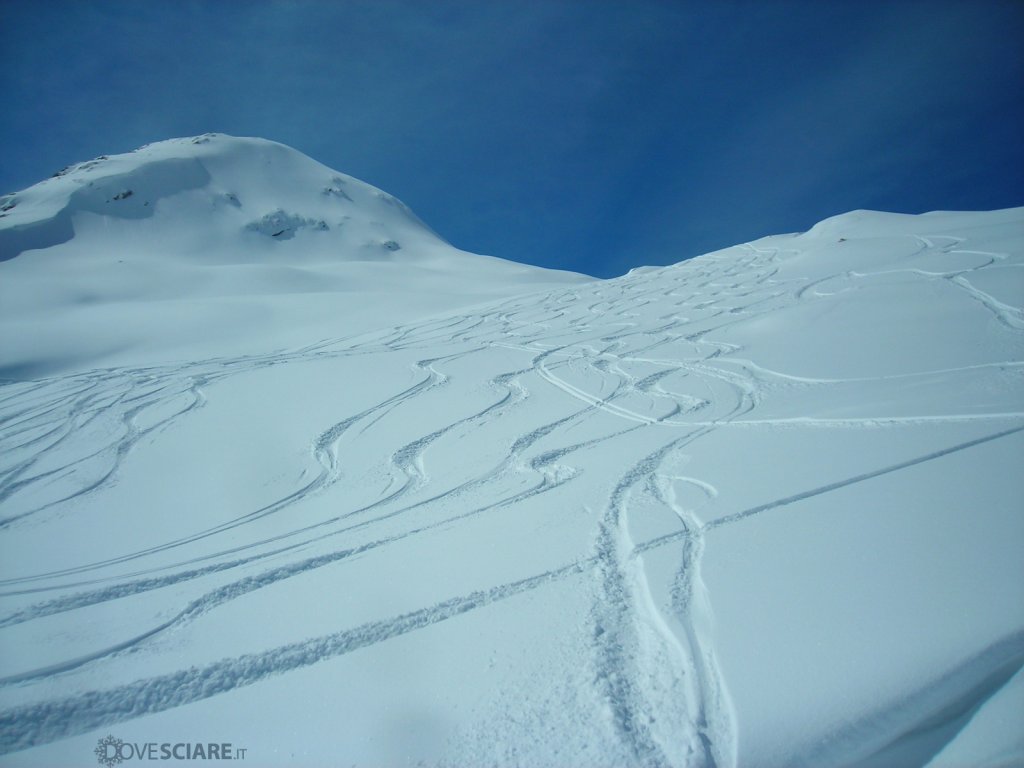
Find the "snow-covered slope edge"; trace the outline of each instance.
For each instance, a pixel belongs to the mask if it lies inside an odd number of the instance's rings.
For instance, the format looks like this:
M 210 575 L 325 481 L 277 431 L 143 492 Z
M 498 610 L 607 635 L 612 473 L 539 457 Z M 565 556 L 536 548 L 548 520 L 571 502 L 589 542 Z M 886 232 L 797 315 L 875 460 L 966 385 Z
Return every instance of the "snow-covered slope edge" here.
M 1019 706 L 1024 645 L 1022 454 L 1024 450 L 1024 210 L 908 216 L 855 211 L 800 235 L 770 237 L 669 267 L 499 301 L 353 337 L 313 341 L 285 352 L 93 371 L 6 385 L 0 391 L 0 511 L 0 747 L 11 765 L 75 764 L 109 734 L 128 742 L 233 741 L 250 764 L 651 765 L 1010 765 L 1024 753 L 1018 730 L 1003 726 Z
M 64 370 L 258 352 L 304 343 L 319 327 L 323 334 L 340 335 L 368 330 L 381 320 L 387 325 L 490 299 L 584 281 L 585 277 L 462 252 L 443 241 L 394 196 L 323 165 L 286 146 L 268 140 L 211 134 L 154 143 L 130 153 L 81 162 L 26 190 L 0 198 L 0 378 L 26 378 Z

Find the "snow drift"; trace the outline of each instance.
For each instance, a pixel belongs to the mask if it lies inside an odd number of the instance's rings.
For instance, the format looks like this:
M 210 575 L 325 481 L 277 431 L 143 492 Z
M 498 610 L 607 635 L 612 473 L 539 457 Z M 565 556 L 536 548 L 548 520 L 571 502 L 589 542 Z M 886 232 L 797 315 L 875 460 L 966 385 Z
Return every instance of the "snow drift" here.
M 805 234 L 768 237 L 677 264 L 596 282 L 456 252 L 385 196 L 275 144 L 217 137 L 153 146 L 154 167 L 131 156 L 76 170 L 8 199 L 7 243 L 36 243 L 0 264 L 2 364 L 19 373 L 0 388 L 0 757 L 6 765 L 90 764 L 107 737 L 128 743 L 231 742 L 252 765 L 1007 765 L 1024 758 L 1019 725 L 1024 697 L 1024 473 L 1024 210 L 907 216 L 860 211 L 826 220 Z M 218 326 L 199 336 L 185 322 L 151 335 L 158 318 L 217 317 Z M 235 328 L 234 301 L 270 311 L 286 328 L 248 316 Z M 251 160 L 264 154 L 297 170 L 281 178 Z

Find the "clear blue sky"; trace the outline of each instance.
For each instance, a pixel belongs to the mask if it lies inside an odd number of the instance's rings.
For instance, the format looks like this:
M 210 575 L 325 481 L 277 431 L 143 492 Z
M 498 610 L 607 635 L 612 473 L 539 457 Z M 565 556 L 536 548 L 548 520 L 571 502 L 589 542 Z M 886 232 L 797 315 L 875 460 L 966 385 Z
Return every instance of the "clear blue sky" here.
M 803 230 L 824 217 L 860 207 L 915 213 L 936 209 L 991 209 L 1024 204 L 1024 2 L 972 0 L 914 2 L 854 0 L 727 2 L 440 0 L 234 1 L 0 0 L 0 193 L 24 188 L 72 162 L 131 149 L 151 141 L 212 131 L 274 139 L 395 194 L 447 239 L 464 249 L 608 277 L 640 264 L 665 264 L 762 235 Z

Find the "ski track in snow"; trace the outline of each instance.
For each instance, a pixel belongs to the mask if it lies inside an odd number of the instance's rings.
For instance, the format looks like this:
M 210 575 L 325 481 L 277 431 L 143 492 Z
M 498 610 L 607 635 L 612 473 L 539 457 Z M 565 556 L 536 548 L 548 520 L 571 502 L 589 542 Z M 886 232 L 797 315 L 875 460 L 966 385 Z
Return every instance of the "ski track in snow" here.
M 717 332 L 784 307 L 817 300 L 816 288 L 837 275 L 809 282 L 779 280 L 779 251 L 750 244 L 655 273 L 637 272 L 612 281 L 503 301 L 475 311 L 270 354 L 173 365 L 95 371 L 0 387 L 0 534 L 55 524 L 120 480 L 126 459 L 217 401 L 219 385 L 232 377 L 276 366 L 406 353 L 413 356 L 411 385 L 310 434 L 307 464 L 293 469 L 302 480 L 281 496 L 229 520 L 132 551 L 111 551 L 57 570 L 28 571 L 0 580 L 0 596 L 18 600 L 0 614 L 0 629 L 149 592 L 200 584 L 161 622 L 92 652 L 0 678 L 0 687 L 30 686 L 151 650 L 162 636 L 257 590 L 485 515 L 513 515 L 517 505 L 571 483 L 604 493 L 603 506 L 589 505 L 593 550 L 558 568 L 498 585 L 484 585 L 408 613 L 122 685 L 36 701 L 0 712 L 0 753 L 14 751 L 196 701 L 405 634 L 565 579 L 586 579 L 593 594 L 589 631 L 594 694 L 606 701 L 608 727 L 637 765 L 731 765 L 735 759 L 735 729 L 709 631 L 699 569 L 706 531 L 1024 430 L 1024 414 L 1016 411 L 829 418 L 760 416 L 759 406 L 777 387 L 799 386 L 824 389 L 851 381 L 893 382 L 944 377 L 974 369 L 997 373 L 1018 369 L 1020 361 L 864 379 L 817 379 L 762 367 L 736 347 L 714 339 Z M 902 428 L 956 421 L 995 421 L 989 435 L 721 516 L 707 525 L 675 497 L 673 482 L 685 482 L 714 501 L 715 486 L 671 469 L 675 457 L 718 429 L 829 428 Z M 489 401 L 466 407 L 446 423 L 392 445 L 385 468 L 389 483 L 376 499 L 349 504 L 344 467 L 386 420 L 402 420 L 431 403 L 431 394 L 451 389 L 455 404 L 466 386 L 486 388 Z M 451 483 L 431 460 L 431 447 L 451 438 L 472 442 L 473 429 L 519 423 L 525 402 L 537 397 L 553 405 L 550 418 L 512 436 L 498 457 Z M 579 471 L 577 457 L 639 429 L 658 434 L 652 449 L 612 479 L 589 478 Z M 972 285 L 969 274 L 1004 259 L 989 253 L 986 266 L 949 272 L 906 271 L 923 280 L 939 280 L 962 291 L 1010 332 L 1024 329 L 1023 314 Z M 646 581 L 644 554 L 674 546 L 678 565 L 669 605 L 657 600 Z M 638 504 L 660 506 L 677 519 L 674 532 L 634 543 L 630 526 Z M 960 253 L 958 238 L 920 238 L 921 252 Z M 331 498 L 330 512 L 315 520 L 290 514 L 315 498 Z M 502 369 L 484 381 L 465 381 L 465 361 L 489 371 L 497 359 Z M 573 439 L 569 429 L 600 421 L 605 425 L 599 436 Z M 680 692 L 671 706 L 663 704 L 665 689 Z

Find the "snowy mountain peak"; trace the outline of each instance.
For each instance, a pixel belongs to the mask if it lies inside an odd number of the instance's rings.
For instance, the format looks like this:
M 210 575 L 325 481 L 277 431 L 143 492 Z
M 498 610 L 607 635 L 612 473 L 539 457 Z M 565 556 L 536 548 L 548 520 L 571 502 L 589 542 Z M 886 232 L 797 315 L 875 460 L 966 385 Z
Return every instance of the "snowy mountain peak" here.
M 408 246 L 427 245 L 443 242 L 398 199 L 368 184 L 324 166 L 290 147 L 263 139 L 208 134 L 153 143 L 126 154 L 106 156 L 71 165 L 29 189 L 0 198 L 0 261 L 12 258 L 25 251 L 49 248 L 78 238 L 95 241 L 100 232 L 105 246 L 132 246 L 141 234 L 167 254 L 208 251 L 212 239 L 227 247 L 232 239 L 249 249 L 266 249 L 261 240 L 301 242 L 303 257 L 358 258 L 386 257 Z
M 208 134 L 153 143 L 126 154 L 104 156 L 70 166 L 28 189 L 0 198 L 0 330 L 5 336 L 0 375 L 16 378 L 103 364 L 166 360 L 197 353 L 215 355 L 293 344 L 311 334 L 353 333 L 484 301 L 587 281 L 591 278 L 460 251 L 436 235 L 401 202 L 384 191 L 325 166 L 287 146 L 262 139 Z M 21 332 L 25 323 L 37 321 L 32 333 Z

